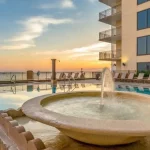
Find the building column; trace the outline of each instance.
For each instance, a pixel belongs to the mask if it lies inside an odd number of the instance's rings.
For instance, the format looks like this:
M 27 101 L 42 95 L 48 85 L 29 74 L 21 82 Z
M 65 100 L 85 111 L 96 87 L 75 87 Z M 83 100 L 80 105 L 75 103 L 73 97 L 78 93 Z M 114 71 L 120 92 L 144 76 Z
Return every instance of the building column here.
M 118 61 L 116 61 L 116 70 L 121 70 L 122 69 L 121 65 L 122 65 L 120 60 Z
M 56 85 L 57 84 L 56 73 L 56 59 L 51 59 L 52 61 L 52 77 L 51 81 L 52 85 Z

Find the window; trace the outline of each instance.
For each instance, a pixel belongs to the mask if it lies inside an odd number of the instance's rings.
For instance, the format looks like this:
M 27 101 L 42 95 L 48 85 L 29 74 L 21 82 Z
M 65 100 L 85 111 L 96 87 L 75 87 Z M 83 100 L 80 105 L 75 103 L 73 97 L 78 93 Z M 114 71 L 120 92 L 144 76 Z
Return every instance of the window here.
M 138 44 L 136 45 L 138 46 L 137 50 L 137 54 L 140 55 L 146 55 L 147 53 L 147 37 L 139 37 L 137 41 Z
M 137 3 L 138 5 L 146 2 L 150 0 L 137 0 Z
M 148 9 L 148 26 L 150 29 L 150 9 Z
M 137 29 L 139 30 L 143 29 L 150 28 L 150 9 L 146 9 L 148 10 L 141 11 L 137 13 Z
M 138 56 L 143 55 L 150 55 L 150 34 L 149 36 L 139 37 L 137 39 L 137 54 Z
M 141 62 L 143 63 L 137 63 L 137 70 L 140 71 L 150 71 L 150 62 L 143 62 L 145 63 Z
M 138 30 L 147 28 L 148 26 L 148 20 L 147 16 L 148 16 L 147 10 L 143 10 L 145 11 L 138 12 L 138 19 L 137 17 L 138 21 L 137 23 L 138 25 Z
M 150 56 L 150 36 L 148 36 L 147 39 L 147 54 L 149 54 Z

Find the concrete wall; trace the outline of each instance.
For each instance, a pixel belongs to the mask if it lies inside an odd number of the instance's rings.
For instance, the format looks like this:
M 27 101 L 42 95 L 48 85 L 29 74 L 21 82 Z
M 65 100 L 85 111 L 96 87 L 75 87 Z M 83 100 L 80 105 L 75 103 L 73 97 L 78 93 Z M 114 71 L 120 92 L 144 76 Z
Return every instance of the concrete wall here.
M 137 37 L 148 35 L 150 35 L 150 28 L 148 29 L 141 30 L 137 31 L 137 12 L 143 10 L 150 8 L 150 1 L 140 5 L 137 5 L 137 0 L 122 0 L 122 57 L 122 62 L 126 63 L 128 65 L 124 68 L 122 65 L 122 69 L 132 70 L 136 70 L 137 68 L 137 62 L 150 62 L 150 55 L 142 56 L 137 56 Z

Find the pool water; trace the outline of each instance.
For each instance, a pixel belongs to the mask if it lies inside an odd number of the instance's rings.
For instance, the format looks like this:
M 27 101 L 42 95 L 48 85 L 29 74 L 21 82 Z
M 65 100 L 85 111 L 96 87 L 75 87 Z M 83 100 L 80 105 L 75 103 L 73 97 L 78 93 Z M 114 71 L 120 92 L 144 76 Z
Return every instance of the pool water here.
M 125 91 L 138 93 L 143 94 L 150 95 L 150 87 L 139 87 L 135 86 L 137 87 L 130 86 L 118 85 L 117 87 L 116 85 L 116 90 L 119 91 Z
M 39 83 L 21 84 L 2 86 L 0 86 L 0 110 L 3 110 L 11 108 L 16 109 L 17 109 L 22 106 L 23 103 L 30 99 L 43 95 L 55 93 L 59 93 L 75 91 L 81 91 L 92 90 L 96 90 L 100 91 L 101 86 L 98 84 L 85 83 L 87 82 L 83 83 L 79 83 L 75 85 L 73 83 L 70 87 L 69 85 L 58 84 L 57 87 L 52 88 L 50 83 Z M 135 87 L 127 87 L 117 86 L 116 89 L 118 91 L 124 91 L 137 92 L 142 94 L 146 94 L 150 95 L 150 88 L 145 88 L 139 87 L 141 88 Z

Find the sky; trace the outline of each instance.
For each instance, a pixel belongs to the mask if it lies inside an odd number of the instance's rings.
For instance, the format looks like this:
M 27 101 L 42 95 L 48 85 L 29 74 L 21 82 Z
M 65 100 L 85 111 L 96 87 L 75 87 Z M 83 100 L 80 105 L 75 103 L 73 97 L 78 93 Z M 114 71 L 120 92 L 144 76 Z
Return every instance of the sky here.
M 0 67 L 0 71 L 19 71 L 34 70 L 49 71 L 51 68 L 51 59 L 55 58 L 61 62 L 57 61 L 57 70 L 77 70 L 81 68 L 88 70 L 92 70 L 99 69 L 110 65 L 108 62 L 98 61 L 100 51 L 105 51 L 110 49 L 110 45 L 108 43 L 98 42 L 99 31 L 107 30 L 109 26 L 98 21 L 99 13 L 108 7 L 97 0 L 0 0 Z

